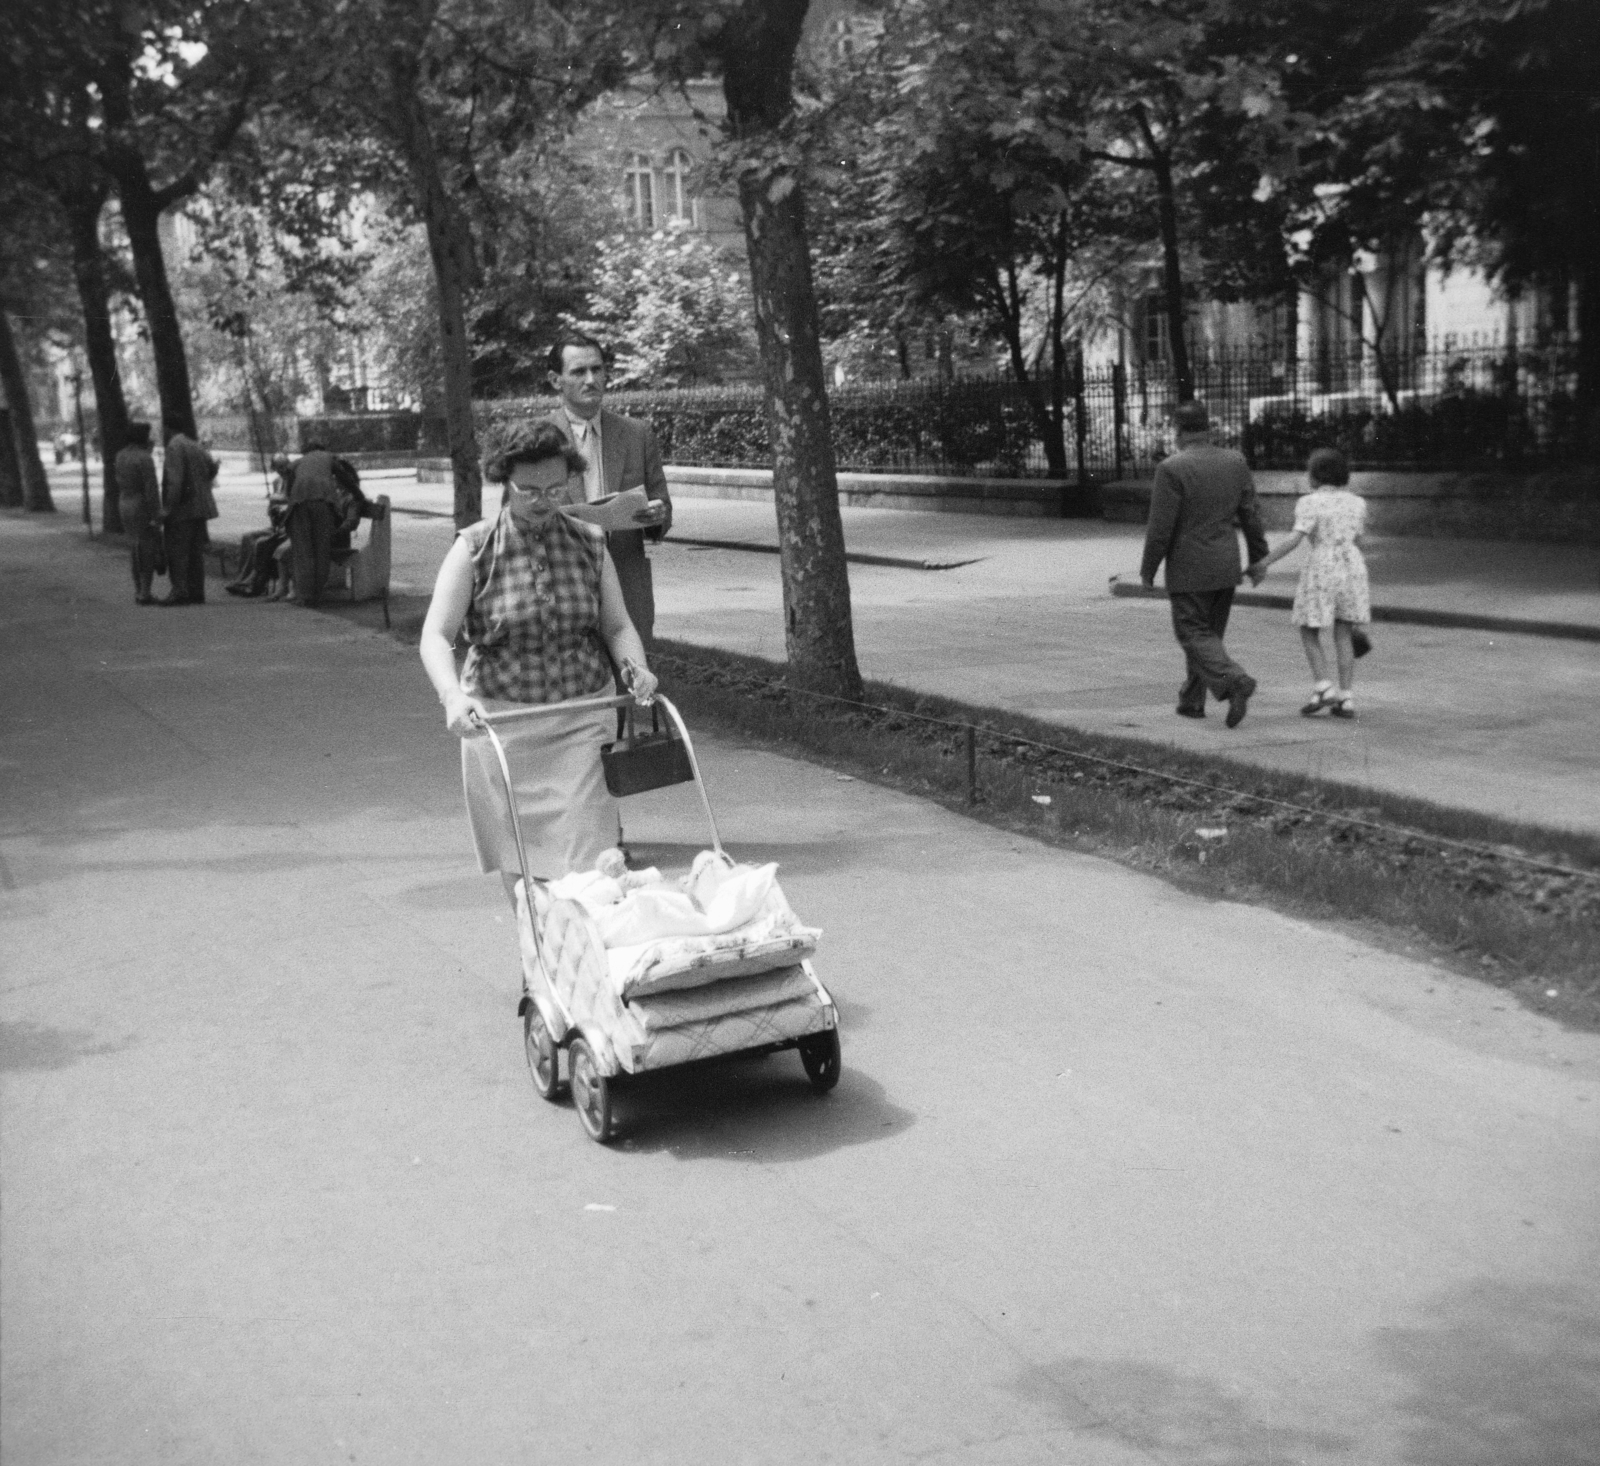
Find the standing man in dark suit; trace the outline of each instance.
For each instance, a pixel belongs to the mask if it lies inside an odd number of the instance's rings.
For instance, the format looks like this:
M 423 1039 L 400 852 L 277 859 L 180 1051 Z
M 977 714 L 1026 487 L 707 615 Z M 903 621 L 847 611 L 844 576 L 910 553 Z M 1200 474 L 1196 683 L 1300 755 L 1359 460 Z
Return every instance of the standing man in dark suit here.
M 1243 530 L 1251 565 L 1267 553 L 1250 470 L 1242 454 L 1212 442 L 1208 414 L 1202 402 L 1180 403 L 1174 416 L 1179 450 L 1162 462 L 1156 471 L 1141 570 L 1143 586 L 1153 588 L 1156 571 L 1164 559 L 1174 633 L 1185 654 L 1188 674 L 1180 692 L 1176 713 L 1190 718 L 1204 718 L 1206 690 L 1230 706 L 1224 723 L 1231 729 L 1242 721 L 1257 684 L 1228 654 L 1223 641 L 1236 588 L 1242 579 L 1237 532 Z
M 293 466 L 288 477 L 288 509 L 285 522 L 291 548 L 291 573 L 296 603 L 313 607 L 320 605 L 329 575 L 335 530 L 340 522 L 343 493 L 335 473 L 335 456 L 320 439 L 308 442 L 300 459 Z
M 575 332 L 558 339 L 547 358 L 548 379 L 560 397 L 561 407 L 547 419 L 561 429 L 587 461 L 583 495 L 588 502 L 642 485 L 652 504 L 634 518 L 640 528 L 607 533 L 607 546 L 619 577 L 627 611 L 648 653 L 653 645 L 654 601 L 651 567 L 645 548 L 646 537 L 657 544 L 671 528 L 672 508 L 658 443 L 649 424 L 603 410 L 607 368 L 600 343 Z
M 184 429 L 182 421 L 168 417 L 165 422 L 166 442 L 161 491 L 161 515 L 171 593 L 157 604 L 166 605 L 202 604 L 205 600 L 204 548 L 208 540 L 207 522 L 219 515 L 212 488 L 219 464 Z

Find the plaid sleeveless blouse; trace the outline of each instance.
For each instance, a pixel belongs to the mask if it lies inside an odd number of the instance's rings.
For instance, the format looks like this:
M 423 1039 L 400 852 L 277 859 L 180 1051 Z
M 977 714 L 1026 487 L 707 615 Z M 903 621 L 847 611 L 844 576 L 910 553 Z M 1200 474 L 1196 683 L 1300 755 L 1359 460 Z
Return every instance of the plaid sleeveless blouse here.
M 609 692 L 612 674 L 600 640 L 600 589 L 605 550 L 603 531 L 559 513 L 551 514 L 540 527 L 524 526 L 505 508 L 492 520 L 481 521 L 461 532 L 473 563 L 473 592 L 464 625 L 469 648 L 461 673 L 462 687 L 472 695 L 534 705 Z

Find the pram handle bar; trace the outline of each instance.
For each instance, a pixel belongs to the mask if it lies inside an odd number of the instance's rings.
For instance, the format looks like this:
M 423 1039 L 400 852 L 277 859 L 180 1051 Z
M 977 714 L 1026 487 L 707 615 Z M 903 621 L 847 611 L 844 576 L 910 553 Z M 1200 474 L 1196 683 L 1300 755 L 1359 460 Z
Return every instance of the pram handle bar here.
M 633 693 L 622 693 L 610 696 L 576 699 L 540 705 L 534 705 L 496 712 L 489 712 L 474 718 L 474 722 L 484 726 L 507 723 L 550 715 L 624 707 L 635 703 Z

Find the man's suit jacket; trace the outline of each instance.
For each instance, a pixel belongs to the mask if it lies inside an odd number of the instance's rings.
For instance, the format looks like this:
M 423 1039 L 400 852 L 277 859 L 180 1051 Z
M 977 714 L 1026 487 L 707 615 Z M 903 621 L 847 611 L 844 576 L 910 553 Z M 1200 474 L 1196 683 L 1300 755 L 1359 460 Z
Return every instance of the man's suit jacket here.
M 209 520 L 218 516 L 212 485 L 217 474 L 217 462 L 193 439 L 182 433 L 176 433 L 167 441 L 163 466 L 161 499 L 163 516 L 169 520 Z
M 602 491 L 607 495 L 642 486 L 651 500 L 661 500 L 666 506 L 666 520 L 658 529 L 609 532 L 606 544 L 617 571 L 630 617 L 648 649 L 653 637 L 654 607 L 651 569 L 645 550 L 646 534 L 658 542 L 670 528 L 672 511 L 670 495 L 655 434 L 648 424 L 601 409 L 600 417 Z M 546 418 L 570 437 L 570 425 L 564 412 L 558 412 Z
M 1201 441 L 1184 447 L 1157 466 L 1141 570 L 1142 579 L 1151 580 L 1164 559 L 1166 563 L 1166 585 L 1169 592 L 1204 592 L 1237 587 L 1242 577 L 1237 534 L 1242 528 L 1252 563 L 1269 553 L 1261 523 L 1250 469 L 1240 452 Z

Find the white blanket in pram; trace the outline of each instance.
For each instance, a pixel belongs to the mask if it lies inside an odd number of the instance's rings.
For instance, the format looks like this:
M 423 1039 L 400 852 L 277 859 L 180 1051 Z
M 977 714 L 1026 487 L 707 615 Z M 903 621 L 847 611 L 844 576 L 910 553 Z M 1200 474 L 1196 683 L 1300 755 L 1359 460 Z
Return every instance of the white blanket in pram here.
M 747 867 L 705 855 L 695 861 L 693 874 L 682 884 L 664 879 L 655 871 L 631 873 L 621 881 L 590 872 L 575 873 L 550 884 L 551 896 L 581 904 L 605 948 L 613 986 L 624 999 L 693 986 L 795 964 L 813 953 L 821 932 L 801 925 L 776 882 L 776 863 Z

